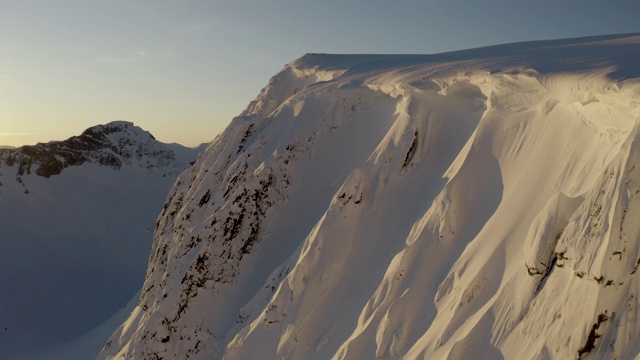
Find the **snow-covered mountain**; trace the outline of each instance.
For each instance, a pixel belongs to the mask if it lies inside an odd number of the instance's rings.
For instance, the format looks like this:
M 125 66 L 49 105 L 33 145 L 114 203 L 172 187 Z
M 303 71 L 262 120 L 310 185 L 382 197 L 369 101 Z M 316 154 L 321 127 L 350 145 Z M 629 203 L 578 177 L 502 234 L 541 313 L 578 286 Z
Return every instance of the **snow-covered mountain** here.
M 520 43 L 434 55 L 340 55 L 308 54 L 284 67 L 254 100 L 177 180 L 158 219 L 147 274 L 138 305 L 105 346 L 99 358 L 164 359 L 631 359 L 640 355 L 640 97 L 640 35 L 621 35 L 564 40 Z
M 0 359 L 32 359 L 35 352 L 74 339 L 99 325 L 126 304 L 142 285 L 149 254 L 154 224 L 167 193 L 179 173 L 191 165 L 202 148 L 192 149 L 175 144 L 163 144 L 154 139 L 151 134 L 128 122 L 119 121 L 89 128 L 80 135 L 66 140 L 9 149 L 0 149 L 0 309 Z M 96 341 L 104 342 L 119 324 L 113 324 L 110 331 Z M 98 344 L 92 356 L 96 356 L 103 344 Z

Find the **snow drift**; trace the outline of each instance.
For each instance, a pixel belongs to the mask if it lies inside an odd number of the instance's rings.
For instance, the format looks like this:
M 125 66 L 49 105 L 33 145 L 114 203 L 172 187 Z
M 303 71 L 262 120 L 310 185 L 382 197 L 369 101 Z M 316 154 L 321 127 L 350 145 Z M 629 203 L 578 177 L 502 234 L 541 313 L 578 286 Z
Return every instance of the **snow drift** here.
M 64 140 L 11 149 L 0 149 L 0 290 L 0 359 L 34 359 L 34 352 L 71 340 L 87 332 L 106 320 L 123 306 L 138 290 L 143 280 L 155 220 L 169 189 L 177 176 L 197 158 L 197 150 L 158 142 L 151 134 L 128 122 L 120 121 L 88 128 L 83 134 Z M 107 333 L 96 338 L 100 343 L 87 352 L 95 357 L 108 337 L 119 324 L 114 324 Z M 46 359 L 61 359 L 78 358 L 77 354 L 56 357 L 47 352 Z
M 145 282 L 137 308 L 106 344 L 99 358 L 172 359 L 400 359 L 505 359 L 630 358 L 640 355 L 639 289 L 640 217 L 640 35 L 622 35 L 513 44 L 434 55 L 339 55 L 309 54 L 287 65 L 175 183 L 157 223 Z

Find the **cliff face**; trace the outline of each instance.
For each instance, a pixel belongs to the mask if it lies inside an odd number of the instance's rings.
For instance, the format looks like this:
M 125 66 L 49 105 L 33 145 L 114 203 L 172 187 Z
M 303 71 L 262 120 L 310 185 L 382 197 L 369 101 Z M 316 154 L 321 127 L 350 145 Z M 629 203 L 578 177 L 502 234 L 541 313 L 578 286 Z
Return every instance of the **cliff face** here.
M 516 44 L 429 56 L 306 55 L 286 66 L 175 183 L 156 225 L 153 247 L 139 305 L 106 345 L 100 357 L 226 359 L 285 358 L 297 359 L 494 358 L 631 358 L 639 354 L 638 290 L 640 187 L 638 147 L 640 110 L 640 66 L 629 60 L 640 56 L 640 36 L 612 36 L 595 38 Z

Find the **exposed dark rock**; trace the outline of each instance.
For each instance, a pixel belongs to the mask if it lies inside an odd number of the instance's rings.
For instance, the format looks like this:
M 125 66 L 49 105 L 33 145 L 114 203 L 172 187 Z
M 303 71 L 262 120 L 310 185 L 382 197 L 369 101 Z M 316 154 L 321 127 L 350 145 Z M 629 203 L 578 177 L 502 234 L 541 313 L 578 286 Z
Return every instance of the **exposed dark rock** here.
M 602 323 L 608 321 L 612 317 L 613 317 L 615 313 L 612 313 L 611 317 L 607 316 L 607 310 L 603 313 L 599 314 L 596 323 L 594 323 L 586 341 L 585 345 L 578 350 L 578 358 L 581 359 L 583 355 L 588 353 L 592 351 L 595 347 L 595 340 L 601 337 L 601 335 L 597 333 L 597 331 Z

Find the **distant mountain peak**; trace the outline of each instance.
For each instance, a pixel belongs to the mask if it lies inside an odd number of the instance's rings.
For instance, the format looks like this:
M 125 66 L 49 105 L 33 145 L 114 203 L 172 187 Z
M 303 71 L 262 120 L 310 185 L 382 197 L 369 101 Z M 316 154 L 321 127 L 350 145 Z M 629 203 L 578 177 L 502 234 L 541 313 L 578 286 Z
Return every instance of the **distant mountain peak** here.
M 144 168 L 148 171 L 170 173 L 196 159 L 183 159 L 176 155 L 176 150 L 182 154 L 183 146 L 176 144 L 165 144 L 157 141 L 152 134 L 128 121 L 114 121 L 109 123 L 94 126 L 87 129 L 78 136 L 74 136 L 62 141 L 54 141 L 32 145 L 28 145 L 12 149 L 0 149 L 0 167 L 15 167 L 17 176 L 33 174 L 47 178 L 60 174 L 65 168 L 91 163 L 112 168 L 117 170 L 124 166 L 136 166 Z
M 106 124 L 102 124 L 93 126 L 85 130 L 81 135 L 87 135 L 102 134 L 106 135 L 115 134 L 120 134 L 125 135 L 130 137 L 137 136 L 147 136 L 154 140 L 156 139 L 152 134 L 145 130 L 137 126 L 132 122 L 120 120 L 116 120 L 118 121 L 113 121 Z

